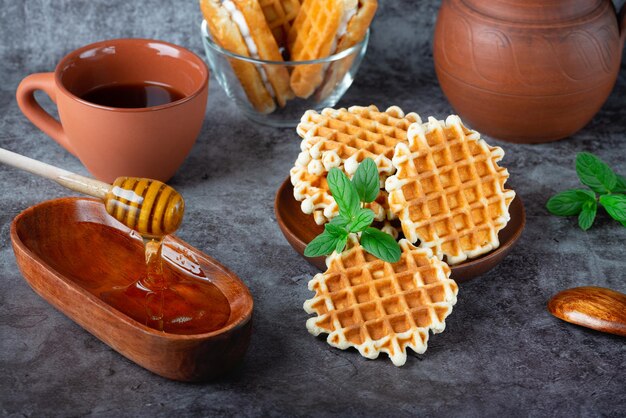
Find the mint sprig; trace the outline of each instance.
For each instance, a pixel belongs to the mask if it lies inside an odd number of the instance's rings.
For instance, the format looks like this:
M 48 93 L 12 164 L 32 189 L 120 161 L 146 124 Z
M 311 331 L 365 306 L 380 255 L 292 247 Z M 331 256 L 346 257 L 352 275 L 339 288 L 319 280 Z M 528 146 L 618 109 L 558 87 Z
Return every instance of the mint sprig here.
M 339 168 L 332 168 L 329 172 L 327 178 L 330 191 L 339 208 L 339 215 L 326 224 L 324 231 L 310 242 L 305 249 L 304 255 L 308 257 L 314 257 L 331 254 L 334 250 L 339 254 L 345 248 L 349 233 L 361 233 L 360 243 L 367 252 L 384 261 L 392 263 L 399 261 L 401 253 L 400 247 L 392 236 L 370 226 L 374 220 L 375 214 L 371 209 L 361 207 L 361 202 L 366 203 L 374 202 L 380 191 L 380 183 L 378 170 L 375 163 L 372 159 L 368 158 L 360 163 L 351 181 Z
M 351 232 L 360 232 L 364 230 L 371 225 L 375 217 L 374 213 L 371 209 L 361 208 L 354 217 L 348 224 L 346 228 L 348 230 Z
M 588 186 L 591 190 L 583 189 L 572 189 L 561 192 L 550 198 L 546 204 L 548 211 L 557 216 L 578 216 L 578 224 L 581 229 L 586 230 L 591 227 L 596 217 L 598 206 L 602 206 L 611 217 L 626 227 L 626 177 L 617 174 L 603 161 L 592 153 L 582 152 L 577 154 L 576 161 L 576 171 L 580 181 L 584 185 Z

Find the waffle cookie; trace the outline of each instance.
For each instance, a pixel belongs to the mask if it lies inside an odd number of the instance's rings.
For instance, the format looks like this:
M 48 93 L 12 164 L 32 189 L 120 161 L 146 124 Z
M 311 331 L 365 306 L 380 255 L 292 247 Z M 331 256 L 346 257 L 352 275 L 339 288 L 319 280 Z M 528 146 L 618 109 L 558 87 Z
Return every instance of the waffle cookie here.
M 377 0 L 359 0 L 359 6 L 356 14 L 350 21 L 345 35 L 339 40 L 335 53 L 340 52 L 352 47 L 362 41 L 373 19 L 377 9 Z M 351 55 L 340 60 L 332 62 L 324 74 L 324 79 L 321 86 L 316 93 L 316 100 L 321 101 L 328 97 L 334 90 L 336 86 L 344 77 L 347 71 L 351 68 L 355 55 Z
M 408 143 L 401 143 L 396 146 L 392 162 L 398 173 L 386 179 L 386 189 L 389 193 L 390 210 L 400 218 L 405 237 L 412 243 L 419 241 L 422 248 L 431 248 L 440 258 L 445 256 L 448 264 L 452 265 L 488 252 L 499 246 L 498 233 L 507 223 L 510 218 L 508 208 L 515 195 L 514 191 L 505 189 L 504 185 L 509 176 L 508 171 L 497 164 L 505 154 L 500 147 L 492 147 L 480 138 L 480 134 L 465 127 L 458 116 L 448 116 L 445 123 L 432 118 L 425 124 L 412 124 L 408 132 Z
M 377 0 L 304 0 L 288 35 L 288 46 L 291 53 L 291 59 L 297 61 L 314 60 L 329 56 L 359 42 L 363 37 L 373 18 L 377 5 Z M 295 68 L 291 75 L 291 86 L 297 97 L 308 98 L 323 81 L 327 67 L 322 64 L 312 64 Z
M 301 0 L 258 0 L 260 6 L 263 11 L 267 23 L 276 41 L 281 48 L 286 47 L 287 39 L 288 34 L 300 8 Z
M 360 245 L 355 235 L 351 235 L 345 250 L 341 254 L 333 253 L 327 260 L 328 270 L 315 276 L 309 283 L 309 289 L 315 292 L 315 296 L 304 303 L 305 312 L 317 315 L 309 318 L 305 324 L 312 335 L 328 333 L 327 341 L 331 346 L 343 349 L 354 346 L 365 358 L 376 359 L 381 351 L 387 353 L 395 366 L 402 366 L 406 361 L 407 347 L 420 354 L 426 351 L 430 328 L 435 334 L 445 330 L 445 318 L 451 313 L 458 290 L 456 283 L 449 278 L 450 268 L 436 257 L 430 249 L 417 248 L 404 239 L 399 242 L 402 252 L 400 261 L 393 264 L 385 262 L 367 253 Z
M 277 43 L 266 21 L 262 10 L 257 0 L 200 0 L 200 5 L 210 33 L 214 41 L 223 48 L 242 56 L 266 60 L 279 61 L 283 60 Z M 269 113 L 276 109 L 276 103 L 282 107 L 293 95 L 289 85 L 289 75 L 287 69 L 281 65 L 262 66 L 239 60 L 230 60 L 231 65 L 252 105 L 260 112 Z
M 376 161 L 383 186 L 385 178 L 395 172 L 391 159 L 396 145 L 401 142 L 406 142 L 408 126 L 412 123 L 421 121 L 418 115 L 414 113 L 405 114 L 399 107 L 394 106 L 381 113 L 374 105 L 367 107 L 354 106 L 347 109 L 325 109 L 320 113 L 311 110 L 304 114 L 296 130 L 302 138 L 301 151 L 290 173 L 296 200 L 302 202 L 301 206 L 304 213 L 313 214 L 317 223 L 321 225 L 338 214 L 338 208 L 329 192 L 326 177 L 329 170 L 333 167 L 341 168 L 350 178 L 355 173 L 359 163 L 369 157 Z M 386 192 L 382 191 L 378 198 L 372 205 L 378 221 L 396 217 L 389 210 L 386 198 Z

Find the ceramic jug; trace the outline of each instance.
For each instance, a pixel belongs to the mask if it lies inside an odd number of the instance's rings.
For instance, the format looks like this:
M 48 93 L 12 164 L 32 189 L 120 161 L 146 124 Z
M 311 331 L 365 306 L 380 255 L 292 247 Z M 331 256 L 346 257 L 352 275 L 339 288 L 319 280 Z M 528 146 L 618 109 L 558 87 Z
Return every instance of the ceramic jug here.
M 623 6 L 618 18 L 611 0 L 443 0 L 436 24 L 433 48 L 436 72 L 442 89 L 457 113 L 473 128 L 488 135 L 511 142 L 532 143 L 547 142 L 567 137 L 585 126 L 603 105 L 614 85 L 620 68 L 621 56 L 626 36 L 626 14 Z

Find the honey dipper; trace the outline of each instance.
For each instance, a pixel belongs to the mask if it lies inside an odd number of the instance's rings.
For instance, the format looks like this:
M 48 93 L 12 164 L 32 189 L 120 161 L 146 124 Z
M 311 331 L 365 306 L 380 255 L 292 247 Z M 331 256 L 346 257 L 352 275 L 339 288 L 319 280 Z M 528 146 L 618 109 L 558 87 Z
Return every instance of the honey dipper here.
M 120 177 L 115 180 L 113 185 L 77 174 L 21 155 L 4 149 L 0 147 L 0 162 L 52 180 L 69 189 L 101 199 L 104 203 L 107 211 L 110 215 L 130 228 L 135 230 L 146 238 L 159 237 L 173 233 L 181 224 L 184 212 L 184 201 L 181 195 L 171 187 L 157 180 L 131 177 Z

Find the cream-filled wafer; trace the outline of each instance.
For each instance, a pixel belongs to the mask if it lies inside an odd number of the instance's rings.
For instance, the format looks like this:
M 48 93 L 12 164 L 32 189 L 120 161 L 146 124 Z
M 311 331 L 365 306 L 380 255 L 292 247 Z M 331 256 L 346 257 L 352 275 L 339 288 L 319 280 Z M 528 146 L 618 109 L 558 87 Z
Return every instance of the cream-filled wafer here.
M 263 11 L 268 26 L 272 32 L 280 48 L 285 48 L 287 43 L 287 37 L 293 23 L 299 11 L 301 3 L 301 0 L 258 0 L 260 6 Z
M 261 8 L 257 0 L 200 0 L 200 5 L 212 37 L 223 48 L 240 55 L 257 59 L 275 61 L 283 61 L 277 44 L 268 26 Z M 277 102 L 279 106 L 284 106 L 287 100 L 293 97 L 289 84 L 289 74 L 285 67 L 278 65 L 257 65 L 239 60 L 230 59 L 231 64 L 249 100 L 258 111 L 265 113 L 273 112 Z
M 299 61 L 312 60 L 323 58 L 345 49 L 361 40 L 370 24 L 376 10 L 377 4 L 376 0 L 328 0 L 324 1 L 310 0 L 304 0 L 288 36 L 288 44 L 291 55 L 291 60 Z M 291 86 L 297 97 L 308 98 L 319 87 L 324 79 L 326 71 L 330 69 L 329 65 L 319 64 L 312 64 L 295 68 L 291 75 Z M 332 72 L 338 72 L 337 66 Z
M 336 50 L 332 53 L 338 53 L 352 47 L 362 41 L 373 19 L 377 9 L 377 0 L 359 0 L 359 4 L 357 12 L 349 22 L 346 33 L 339 39 Z M 338 61 L 332 62 L 324 73 L 324 79 L 322 84 L 316 93 L 316 100 L 320 101 L 329 96 L 334 90 L 336 86 L 343 78 L 352 65 L 355 55 L 350 55 Z

